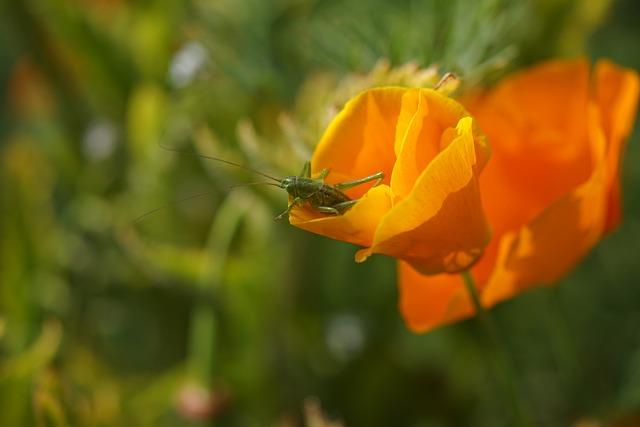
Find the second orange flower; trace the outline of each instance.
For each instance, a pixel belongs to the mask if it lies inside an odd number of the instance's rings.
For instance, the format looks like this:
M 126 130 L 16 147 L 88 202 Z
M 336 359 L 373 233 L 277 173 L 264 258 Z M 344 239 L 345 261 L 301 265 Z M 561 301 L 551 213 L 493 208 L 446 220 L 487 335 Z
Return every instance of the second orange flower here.
M 635 118 L 640 82 L 637 73 L 604 60 L 598 61 L 592 69 L 586 59 L 549 61 L 507 77 L 493 88 L 466 97 L 464 101 L 490 139 L 494 155 L 480 182 L 485 207 L 494 235 L 481 260 L 471 268 L 482 305 L 488 308 L 535 286 L 555 284 L 604 236 L 620 222 L 620 163 L 626 138 L 630 135 Z M 453 275 L 425 276 L 405 263 L 399 263 L 400 307 L 406 322 L 413 331 L 423 332 L 473 315 L 475 311 L 460 277 Z

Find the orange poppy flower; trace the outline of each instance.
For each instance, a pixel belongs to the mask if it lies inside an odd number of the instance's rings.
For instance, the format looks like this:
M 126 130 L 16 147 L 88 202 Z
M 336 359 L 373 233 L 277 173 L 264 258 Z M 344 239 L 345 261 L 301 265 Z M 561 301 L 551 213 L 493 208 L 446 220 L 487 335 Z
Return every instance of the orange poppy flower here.
M 308 206 L 294 208 L 289 215 L 291 224 L 314 233 L 366 247 L 356 253 L 356 261 L 361 262 L 374 253 L 385 254 L 405 261 L 425 274 L 460 271 L 475 262 L 491 236 L 482 207 L 478 187 L 478 177 L 489 157 L 489 150 L 484 137 L 477 129 L 473 120 L 461 104 L 433 90 L 427 89 L 381 88 L 364 92 L 350 101 L 331 123 L 312 156 L 312 173 L 317 174 L 326 167 L 330 171 L 325 181 L 331 184 L 357 179 L 379 172 L 384 172 L 384 181 L 378 186 L 360 185 L 345 191 L 347 195 L 360 201 L 342 215 L 331 216 L 317 212 Z
M 505 79 L 491 90 L 470 97 L 464 102 L 488 137 L 493 150 L 493 157 L 479 181 L 484 204 L 494 235 L 483 256 L 472 269 L 483 306 L 490 307 L 533 286 L 554 283 L 569 271 L 604 234 L 616 226 L 620 220 L 619 162 L 625 139 L 629 136 L 634 120 L 639 88 L 638 75 L 633 71 L 621 68 L 607 61 L 599 61 L 590 77 L 589 64 L 584 60 L 548 62 Z M 461 279 L 455 275 L 424 276 L 406 263 L 399 263 L 399 276 L 402 312 L 409 327 L 416 331 L 424 331 L 472 315 L 474 311 Z

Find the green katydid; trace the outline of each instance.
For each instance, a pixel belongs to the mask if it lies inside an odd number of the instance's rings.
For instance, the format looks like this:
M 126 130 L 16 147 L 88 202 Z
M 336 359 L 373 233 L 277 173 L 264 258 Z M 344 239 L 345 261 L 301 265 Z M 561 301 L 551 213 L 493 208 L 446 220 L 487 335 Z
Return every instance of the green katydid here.
M 213 160 L 244 169 L 269 179 L 275 182 L 258 182 L 238 185 L 272 185 L 286 190 L 292 199 L 286 210 L 277 216 L 276 220 L 281 219 L 287 215 L 294 207 L 307 205 L 312 209 L 319 212 L 332 215 L 341 215 L 351 208 L 359 200 L 353 200 L 342 191 L 374 181 L 373 187 L 379 185 L 384 178 L 384 172 L 377 172 L 365 177 L 333 184 L 327 184 L 324 180 L 329 173 L 329 169 L 324 169 L 315 177 L 311 177 L 311 162 L 305 162 L 301 174 L 289 176 L 279 179 L 249 167 L 220 158 L 182 151 L 164 147 L 169 151 L 173 151 L 185 154 L 191 154 L 208 159 Z M 134 222 L 138 222 L 143 218 L 165 207 L 164 206 L 148 212 L 137 218 Z M 175 202 L 179 202 L 209 194 L 209 192 L 197 194 Z
M 307 205 L 318 212 L 335 215 L 342 214 L 352 207 L 357 201 L 350 198 L 342 191 L 353 187 L 374 181 L 373 186 L 377 186 L 384 178 L 384 173 L 380 172 L 358 179 L 343 182 L 335 184 L 327 184 L 323 181 L 329 173 L 329 169 L 323 169 L 317 177 L 311 177 L 311 167 L 310 162 L 305 162 L 302 172 L 299 176 L 289 176 L 279 181 L 278 186 L 286 190 L 293 199 L 286 210 L 275 218 L 279 219 L 287 215 L 293 207 L 298 206 Z

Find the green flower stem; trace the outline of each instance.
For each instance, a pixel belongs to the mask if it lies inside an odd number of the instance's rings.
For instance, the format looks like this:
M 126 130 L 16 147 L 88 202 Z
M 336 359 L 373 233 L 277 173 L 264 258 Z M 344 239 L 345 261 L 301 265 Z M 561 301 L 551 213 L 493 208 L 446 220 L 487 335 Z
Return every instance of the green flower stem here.
M 557 366 L 557 371 L 562 383 L 563 388 L 567 393 L 571 383 L 576 374 L 584 369 L 582 365 L 582 360 L 578 355 L 577 346 L 574 335 L 572 333 L 566 314 L 563 309 L 559 296 L 559 292 L 558 288 L 552 288 L 545 292 L 547 311 L 547 325 L 550 341 Z
M 501 340 L 496 326 L 492 317 L 482 305 L 477 290 L 474 278 L 469 270 L 461 273 L 462 278 L 477 315 L 477 317 L 494 350 L 492 356 L 495 365 L 495 369 L 501 373 L 506 394 L 508 395 L 512 406 L 514 420 L 521 426 L 529 426 L 533 424 L 524 404 L 521 400 L 518 386 L 516 373 L 513 365 L 507 355 L 506 347 Z
M 211 227 L 207 242 L 207 257 L 199 283 L 201 291 L 214 299 L 223 281 L 224 270 L 226 265 L 233 238 L 249 208 L 250 202 L 241 191 L 236 191 L 222 203 Z M 189 340 L 188 367 L 189 377 L 197 384 L 210 390 L 213 385 L 216 345 L 217 322 L 215 308 L 209 301 L 209 298 L 203 298 L 202 301 L 197 302 L 192 312 L 191 317 Z

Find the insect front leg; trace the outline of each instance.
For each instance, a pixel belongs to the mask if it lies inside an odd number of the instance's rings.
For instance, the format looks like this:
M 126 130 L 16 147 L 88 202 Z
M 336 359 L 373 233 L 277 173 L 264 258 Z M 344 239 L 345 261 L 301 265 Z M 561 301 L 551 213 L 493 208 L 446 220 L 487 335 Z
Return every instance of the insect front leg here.
M 347 181 L 335 184 L 334 187 L 340 190 L 344 190 L 363 184 L 373 181 L 377 181 L 373 185 L 374 187 L 380 184 L 384 178 L 384 172 L 377 172 L 377 173 L 358 179 L 350 181 Z
M 279 220 L 283 218 L 288 215 L 293 208 L 298 205 L 302 204 L 304 200 L 299 197 L 295 197 L 292 201 L 288 206 L 286 210 L 280 214 L 275 217 L 275 220 Z

